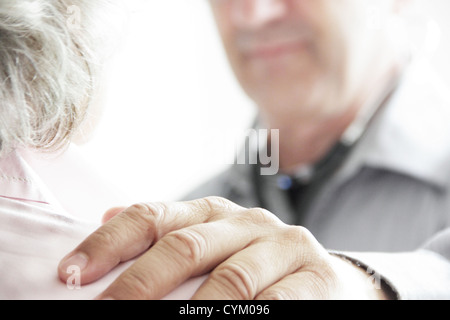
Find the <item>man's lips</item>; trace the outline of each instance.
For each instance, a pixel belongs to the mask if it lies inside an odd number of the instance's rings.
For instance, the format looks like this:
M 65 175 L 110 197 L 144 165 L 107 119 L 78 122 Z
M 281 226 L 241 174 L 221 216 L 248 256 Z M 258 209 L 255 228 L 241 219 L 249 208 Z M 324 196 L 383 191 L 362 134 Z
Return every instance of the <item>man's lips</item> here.
M 290 54 L 297 52 L 303 49 L 306 45 L 306 41 L 297 41 L 293 42 L 275 43 L 274 44 L 255 46 L 244 51 L 244 55 L 248 58 L 253 59 L 274 59 Z

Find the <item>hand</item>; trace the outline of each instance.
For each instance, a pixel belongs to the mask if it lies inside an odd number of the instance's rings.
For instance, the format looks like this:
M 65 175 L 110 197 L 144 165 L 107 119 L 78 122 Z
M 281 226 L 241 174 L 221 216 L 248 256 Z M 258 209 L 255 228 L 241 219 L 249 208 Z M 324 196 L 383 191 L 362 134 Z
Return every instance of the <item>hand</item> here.
M 212 197 L 189 202 L 137 204 L 124 210 L 116 209 L 108 213 L 108 221 L 84 241 L 60 263 L 58 271 L 62 282 L 67 280 L 66 266 L 79 262 L 82 266 L 82 284 L 93 282 L 107 273 L 120 263 L 138 257 L 134 263 L 109 286 L 98 298 L 127 299 L 160 299 L 189 278 L 211 273 L 192 298 L 208 300 L 213 299 L 383 299 L 385 294 L 370 284 L 369 277 L 362 269 L 329 254 L 305 228 L 284 224 L 271 213 L 262 209 L 246 209 L 222 198 Z

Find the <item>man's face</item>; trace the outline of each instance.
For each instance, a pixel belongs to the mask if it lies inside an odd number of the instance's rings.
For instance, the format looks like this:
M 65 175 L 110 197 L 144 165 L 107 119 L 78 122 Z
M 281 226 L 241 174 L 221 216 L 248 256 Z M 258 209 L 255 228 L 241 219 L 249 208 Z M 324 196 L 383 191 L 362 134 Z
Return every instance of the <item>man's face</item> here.
M 374 64 L 373 58 L 380 52 L 379 32 L 369 24 L 371 18 L 382 18 L 383 14 L 389 11 L 393 1 L 389 0 L 210 0 L 222 40 L 233 70 L 246 93 L 255 101 L 262 111 L 280 118 L 297 117 L 316 119 L 342 112 L 342 108 L 347 108 L 356 94 L 358 84 L 369 76 L 370 69 Z

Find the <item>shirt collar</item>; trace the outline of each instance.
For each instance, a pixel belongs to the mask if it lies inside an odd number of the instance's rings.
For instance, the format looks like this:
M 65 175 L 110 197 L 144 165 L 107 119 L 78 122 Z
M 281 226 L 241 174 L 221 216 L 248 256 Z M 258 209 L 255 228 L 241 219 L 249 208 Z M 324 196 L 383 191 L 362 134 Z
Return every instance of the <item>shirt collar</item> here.
M 61 211 L 62 207 L 49 189 L 25 158 L 23 154 L 27 154 L 27 150 L 20 149 L 12 152 L 0 159 L 0 197 L 32 203 L 35 205 L 47 207 L 50 206 Z
M 13 199 L 38 203 L 49 204 L 47 199 L 39 187 L 39 183 L 33 176 L 31 169 L 17 151 L 14 151 L 9 154 L 0 160 L 0 196 Z
M 431 66 L 426 61 L 416 61 L 407 70 L 397 90 L 393 95 L 387 106 L 378 114 L 364 136 L 355 147 L 350 156 L 338 174 L 338 179 L 345 180 L 356 174 L 361 167 L 365 166 L 395 171 L 436 185 L 440 187 L 446 187 L 450 178 L 450 96 L 444 84 L 432 70 Z

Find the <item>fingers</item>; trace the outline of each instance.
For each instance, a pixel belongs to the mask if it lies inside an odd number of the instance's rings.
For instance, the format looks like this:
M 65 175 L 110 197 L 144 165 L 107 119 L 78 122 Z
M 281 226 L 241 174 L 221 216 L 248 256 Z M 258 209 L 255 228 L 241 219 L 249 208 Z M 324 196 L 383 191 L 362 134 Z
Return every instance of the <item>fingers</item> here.
M 86 284 L 98 279 L 120 263 L 131 259 L 146 251 L 150 246 L 171 231 L 208 221 L 212 221 L 229 210 L 236 210 L 240 207 L 219 198 L 206 198 L 199 200 L 182 203 L 175 203 L 165 204 L 161 203 L 143 204 L 138 204 L 130 207 L 118 214 L 86 239 L 72 252 L 65 257 L 58 267 L 58 272 L 62 281 L 66 281 L 70 275 L 67 271 L 70 266 L 78 266 L 81 271 L 81 283 Z
M 257 295 L 256 300 L 313 300 L 340 299 L 356 299 L 360 300 L 364 298 L 364 294 L 360 293 L 366 289 L 359 287 L 362 283 L 364 287 L 367 282 L 367 275 L 362 275 L 360 270 L 355 271 L 355 267 L 344 261 L 339 258 L 333 257 L 313 244 L 311 248 L 310 255 L 306 260 L 310 261 L 295 272 L 288 275 L 279 281 L 267 288 Z M 349 285 L 349 292 L 342 291 L 345 285 Z
M 262 239 L 234 255 L 220 265 L 212 272 L 210 276 L 197 291 L 193 298 L 199 300 L 208 300 L 212 299 L 217 300 L 229 299 L 234 300 L 250 300 L 255 298 L 259 293 L 272 284 L 277 282 L 284 277 L 296 271 L 299 267 L 303 265 L 305 256 L 302 249 L 302 244 L 304 237 L 300 228 L 292 227 L 286 227 L 278 229 L 270 236 Z
M 68 275 L 66 271 L 72 265 L 78 266 L 81 271 L 81 280 L 82 284 L 90 283 L 108 272 L 121 262 L 132 258 L 148 248 L 158 236 L 157 226 L 164 223 L 165 217 L 163 213 L 163 209 L 157 205 L 149 206 L 141 204 L 132 206 L 116 216 L 92 234 L 73 251 L 66 256 L 59 265 L 58 270 L 60 278 L 65 282 Z
M 329 255 L 306 229 L 285 225 L 271 213 L 262 209 L 245 209 L 221 198 L 207 198 L 190 202 L 165 204 L 159 203 L 135 205 L 115 215 L 121 209 L 113 209 L 110 214 L 114 217 L 90 236 L 62 261 L 59 267 L 60 278 L 65 281 L 68 276 L 65 272 L 70 264 L 76 264 L 82 269 L 81 280 L 82 284 L 96 280 L 120 263 L 141 255 L 138 259 L 107 288 L 98 298 L 103 299 L 158 299 L 165 296 L 188 279 L 214 270 L 192 298 L 197 299 L 275 299 L 282 298 L 299 299 L 327 297 L 335 279 L 329 261 Z
M 319 272 L 309 271 L 305 270 L 300 271 L 289 275 L 260 293 L 256 298 L 256 300 L 323 300 L 330 299 L 331 295 L 334 290 L 330 286 L 330 281 Z
M 204 224 L 200 224 L 169 233 L 158 242 L 147 252 L 143 255 L 129 268 L 104 292 L 97 298 L 120 299 L 157 299 L 161 298 L 190 278 L 205 274 L 237 251 L 244 249 L 254 237 L 254 231 L 241 224 L 233 227 L 234 235 L 230 238 L 230 221 L 220 220 Z

